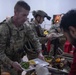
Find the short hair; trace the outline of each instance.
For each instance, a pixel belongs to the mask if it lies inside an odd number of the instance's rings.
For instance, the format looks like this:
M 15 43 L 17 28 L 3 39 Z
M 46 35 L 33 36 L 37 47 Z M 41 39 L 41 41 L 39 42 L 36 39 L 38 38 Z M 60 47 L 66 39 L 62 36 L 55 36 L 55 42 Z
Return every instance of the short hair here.
M 76 10 L 74 9 L 69 11 L 65 14 L 64 15 L 61 20 L 60 25 L 60 29 L 61 27 L 64 31 L 68 31 L 69 30 L 69 26 L 71 26 L 76 27 Z
M 14 10 L 18 11 L 22 10 L 20 9 L 23 8 L 30 11 L 30 6 L 24 1 L 18 1 L 15 6 L 14 9 Z

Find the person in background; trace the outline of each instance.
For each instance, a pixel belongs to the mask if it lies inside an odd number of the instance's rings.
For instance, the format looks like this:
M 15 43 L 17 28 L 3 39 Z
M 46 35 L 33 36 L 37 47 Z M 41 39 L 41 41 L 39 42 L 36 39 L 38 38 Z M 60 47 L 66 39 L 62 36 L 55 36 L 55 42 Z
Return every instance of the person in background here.
M 28 39 L 27 40 L 27 36 L 31 41 L 32 43 L 33 41 L 33 45 L 35 49 L 38 53 L 38 57 L 42 59 L 44 59 L 44 58 L 41 51 L 42 50 L 41 45 L 38 39 L 34 34 L 30 26 L 29 25 L 24 23 L 27 19 L 28 13 L 29 15 L 30 7 L 25 1 L 18 1 L 15 6 L 14 9 L 14 16 L 11 17 L 11 19 L 10 17 L 8 21 L 3 21 L 5 22 L 1 24 L 0 27 L 0 65 L 3 71 L 6 71 L 10 73 L 10 75 L 21 75 L 22 69 L 19 63 L 21 62 L 21 59 L 26 52 L 25 51 L 27 50 L 24 50 L 24 47 Z
M 42 29 L 41 25 L 44 21 L 44 18 L 47 18 L 49 21 L 51 18 L 51 17 L 47 15 L 47 13 L 42 10 L 36 10 L 38 11 L 33 11 L 32 14 L 34 18 L 33 19 L 30 24 L 34 32 L 37 36 L 38 37 L 40 42 L 41 42 L 42 46 L 43 54 L 45 54 L 43 55 L 48 54 L 47 49 L 45 45 L 45 44 L 48 40 L 49 39 L 53 36 L 49 35 L 45 35 L 44 32 L 43 27 Z
M 75 49 L 73 53 L 73 62 L 71 66 L 71 71 L 70 69 L 69 75 L 76 75 L 76 9 L 75 11 L 74 9 L 69 11 L 65 14 L 64 15 L 61 20 L 60 27 L 63 32 L 63 33 L 66 37 L 69 42 L 75 47 Z

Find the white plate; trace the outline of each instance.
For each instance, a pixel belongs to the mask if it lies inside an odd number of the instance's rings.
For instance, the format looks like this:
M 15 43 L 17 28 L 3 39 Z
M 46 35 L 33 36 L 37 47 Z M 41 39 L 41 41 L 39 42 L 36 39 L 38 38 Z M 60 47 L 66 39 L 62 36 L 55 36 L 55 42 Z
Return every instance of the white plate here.
M 35 67 L 29 66 L 29 68 L 27 69 L 22 68 L 23 70 L 27 72 L 28 71 L 35 70 Z
M 48 63 L 47 62 L 42 60 L 38 58 L 34 59 L 32 59 L 36 62 L 34 63 L 44 66 L 46 66 L 50 64 Z

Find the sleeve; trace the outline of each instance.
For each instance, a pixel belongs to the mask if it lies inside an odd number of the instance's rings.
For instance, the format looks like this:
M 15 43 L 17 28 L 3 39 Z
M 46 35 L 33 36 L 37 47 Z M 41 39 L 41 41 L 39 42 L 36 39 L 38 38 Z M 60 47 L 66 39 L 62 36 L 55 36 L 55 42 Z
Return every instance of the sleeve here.
M 27 38 L 30 39 L 30 40 L 32 43 L 35 49 L 35 50 L 40 51 L 42 50 L 41 43 L 40 43 L 38 38 L 37 38 L 30 25 L 26 24 L 25 26 L 26 34 Z
M 1 25 L 0 26 L 0 62 L 4 63 L 5 64 L 11 64 L 12 62 L 6 55 L 5 53 L 6 47 L 7 34 L 7 29 L 9 28 L 5 28 L 7 27 L 3 24 Z

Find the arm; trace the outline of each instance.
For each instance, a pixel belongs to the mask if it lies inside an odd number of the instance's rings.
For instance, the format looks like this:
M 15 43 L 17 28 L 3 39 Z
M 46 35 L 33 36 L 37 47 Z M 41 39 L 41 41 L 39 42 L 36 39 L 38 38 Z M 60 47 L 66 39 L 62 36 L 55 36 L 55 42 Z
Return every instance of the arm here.
M 48 40 L 48 38 L 46 36 L 45 34 L 44 36 L 44 32 L 40 25 L 36 26 L 37 25 L 32 25 L 33 31 L 34 31 L 36 36 L 38 36 L 38 38 L 41 44 L 45 44 Z
M 25 25 L 25 31 L 27 38 L 29 38 L 33 45 L 35 49 L 39 54 L 40 57 L 40 55 L 43 56 L 41 51 L 42 51 L 41 45 L 38 38 L 36 36 L 29 25 Z
M 41 44 L 45 44 L 48 40 L 48 37 L 47 39 L 46 35 L 43 34 L 43 30 L 40 25 L 38 26 L 34 23 L 30 23 L 31 26 L 33 31 L 34 32 L 36 36 L 39 40 Z
M 11 67 L 11 66 L 17 70 L 18 71 L 22 71 L 21 67 L 20 66 L 17 62 L 13 62 L 13 61 L 9 59 L 5 52 L 5 50 L 8 51 L 6 50 L 7 46 L 6 48 L 7 44 L 6 46 L 7 38 L 9 35 L 9 29 L 8 29 L 6 24 L 2 24 L 1 26 L 0 24 L 0 62 L 3 64 L 9 66 L 7 67 Z M 9 43 L 9 42 L 8 41 L 8 43 Z
M 8 57 L 7 57 L 5 53 L 6 45 L 7 38 L 8 32 L 8 27 L 7 29 L 6 25 L 2 24 L 1 26 L 0 24 L 0 61 L 5 64 L 10 64 L 11 66 L 12 62 Z
M 39 41 L 39 40 L 34 33 L 31 28 L 31 25 L 30 27 L 27 23 L 27 25 L 25 25 L 25 34 L 27 38 L 31 41 L 35 49 L 35 50 L 40 51 L 38 50 L 42 50 L 41 45 Z

